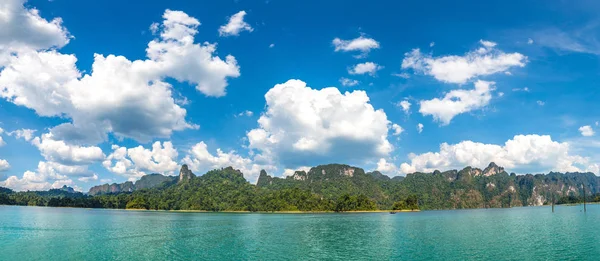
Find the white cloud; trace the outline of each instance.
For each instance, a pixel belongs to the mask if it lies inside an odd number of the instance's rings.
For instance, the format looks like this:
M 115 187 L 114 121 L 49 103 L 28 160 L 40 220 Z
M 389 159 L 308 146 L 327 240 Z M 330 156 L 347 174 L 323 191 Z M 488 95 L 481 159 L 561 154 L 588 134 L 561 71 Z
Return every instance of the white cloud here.
M 157 173 L 171 175 L 175 173 L 179 168 L 177 161 L 178 153 L 169 140 L 162 143 L 158 141 L 152 144 L 152 149 L 147 149 L 142 146 L 131 148 L 121 147 L 117 145 L 112 146 L 113 151 L 102 163 L 106 169 L 116 174 L 126 177 L 130 180 L 134 180 L 138 179 L 144 175 L 152 173 Z
M 504 92 L 498 92 L 498 97 L 503 97 L 504 96 Z
M 86 147 L 82 146 L 71 145 L 62 140 L 55 140 L 51 133 L 45 134 L 39 137 L 34 138 L 31 143 L 38 148 L 45 159 L 49 161 L 67 165 L 82 165 L 102 161 L 105 156 L 99 147 L 93 146 Z
M 318 90 L 310 88 L 303 82 L 299 80 L 290 80 L 285 83 L 276 85 L 266 93 L 266 110 L 258 120 L 259 127 L 248 132 L 249 149 L 255 149 L 260 152 L 259 157 L 280 162 L 284 167 L 288 168 L 340 161 L 362 161 L 387 155 L 394 149 L 387 139 L 389 122 L 383 109 L 375 110 L 369 102 L 369 98 L 364 91 L 357 91 L 342 93 L 335 87 L 331 87 Z
M 383 69 L 383 66 L 381 66 L 375 63 L 371 62 L 367 62 L 363 63 L 360 63 L 348 69 L 348 73 L 353 75 L 360 74 L 368 74 L 372 76 L 379 70 Z
M 41 17 L 38 10 L 34 8 L 27 9 L 23 6 L 26 0 L 3 0 L 0 4 L 0 33 L 0 52 L 8 50 L 14 51 L 18 49 L 26 48 L 35 49 L 46 49 L 54 47 L 59 48 L 67 44 L 70 40 L 70 36 L 66 28 L 62 27 L 62 21 L 59 17 L 49 21 Z M 0 54 L 0 67 L 2 67 L 2 54 Z
M 255 183 L 262 169 L 269 170 L 275 170 L 276 168 L 270 165 L 262 164 L 257 164 L 249 158 L 242 157 L 235 151 L 224 152 L 220 149 L 217 149 L 215 156 L 208 151 L 208 146 L 202 141 L 192 147 L 188 152 L 188 153 L 182 161 L 183 163 L 188 165 L 190 169 L 200 176 L 210 170 L 228 167 L 230 166 L 241 171 L 249 182 Z
M 274 48 L 275 46 L 275 44 L 271 43 L 269 46 L 269 48 Z
M 582 126 L 579 128 L 579 132 L 580 130 L 582 136 L 587 136 L 585 137 L 593 136 L 595 133 L 591 126 L 589 125 L 585 125 L 587 126 Z
M 149 28 L 152 34 L 157 34 L 160 28 L 160 24 L 156 22 L 153 22 L 150 26 Z
M 239 12 L 231 16 L 227 24 L 223 25 L 219 28 L 219 35 L 222 36 L 238 36 L 240 32 L 245 31 L 251 32 L 254 30 L 249 24 L 244 21 L 244 17 L 247 13 L 244 11 L 239 11 Z
M 60 188 L 64 185 L 70 186 L 74 185 L 72 179 L 56 180 L 52 183 L 43 179 L 42 180 L 36 172 L 26 171 L 21 179 L 16 176 L 12 176 L 8 177 L 5 181 L 0 181 L 0 186 L 6 187 L 12 189 L 16 191 L 42 191 L 54 188 Z
M 251 111 L 248 110 L 241 112 L 234 116 L 239 117 L 245 116 L 250 117 L 254 115 L 255 114 Z
M 545 104 L 546 103 L 540 100 L 539 100 L 535 102 L 540 106 L 544 106 Z
M 392 135 L 397 136 L 401 134 L 404 130 L 400 125 L 394 123 L 391 127 L 393 131 Z
M 342 77 L 339 81 L 342 85 L 343 86 L 348 86 L 346 87 L 354 86 L 359 84 L 359 81 Z
M 435 42 L 431 42 L 429 45 L 429 47 L 434 47 L 435 46 Z
M 10 136 L 13 136 L 18 139 L 21 138 L 22 138 L 26 141 L 30 141 L 33 139 L 35 131 L 37 130 L 29 129 L 20 129 L 10 132 L 6 133 Z
M 106 133 L 112 132 L 120 137 L 127 137 L 146 142 L 157 137 L 169 137 L 173 132 L 198 127 L 185 121 L 186 110 L 177 105 L 172 96 L 171 85 L 164 80 L 170 78 L 195 85 L 196 89 L 208 96 L 220 97 L 226 94 L 227 78 L 240 76 L 239 67 L 234 57 L 229 54 L 224 60 L 214 55 L 216 51 L 216 44 L 194 44 L 194 37 L 200 24 L 198 20 L 180 11 L 166 10 L 163 16 L 164 20 L 159 27 L 159 38 L 151 41 L 146 50 L 148 59 L 131 61 L 122 56 L 96 54 L 92 66 L 91 74 L 81 75 L 75 64 L 77 60 L 76 56 L 62 54 L 55 50 L 21 50 L 17 52 L 11 52 L 5 60 L 5 66 L 0 73 L 0 96 L 11 102 L 35 110 L 39 116 L 59 116 L 72 120 L 51 130 L 57 139 L 64 139 L 74 142 L 91 144 L 106 140 Z
M 424 126 L 422 123 L 418 123 L 417 125 L 417 129 L 418 133 L 422 133 Z
M 95 181 L 98 180 L 98 175 L 94 173 L 92 176 L 88 177 L 82 177 L 78 178 L 79 181 L 87 183 L 91 181 Z
M 410 75 L 408 73 L 404 72 L 402 73 L 395 73 L 391 75 L 394 76 L 399 77 L 405 79 L 409 79 L 410 77 Z
M 523 87 L 525 88 L 513 88 L 512 91 L 515 92 L 522 92 L 520 91 L 524 92 L 528 92 L 530 91 L 528 87 Z
M 283 176 L 285 177 L 293 175 L 296 171 L 302 171 L 306 172 L 310 171 L 311 167 L 304 166 L 293 169 L 285 169 L 282 175 Z
M 409 154 L 410 162 L 401 164 L 401 172 L 406 173 L 412 173 L 417 171 L 428 172 L 435 170 L 460 169 L 466 166 L 485 168 L 491 161 L 504 167 L 511 171 L 523 172 L 556 171 L 568 172 L 597 170 L 598 165 L 590 162 L 589 158 L 570 154 L 568 143 L 553 141 L 549 135 L 516 135 L 510 140 L 506 141 L 504 145 L 488 144 L 470 141 L 465 141 L 451 145 L 446 143 L 440 144 L 440 152 L 429 152 L 418 155 L 414 154 Z
M 494 89 L 494 82 L 488 82 L 479 80 L 474 83 L 476 89 L 470 90 L 453 90 L 447 93 L 442 99 L 436 98 L 429 100 L 424 100 L 420 101 L 420 108 L 419 112 L 425 115 L 432 115 L 436 121 L 440 122 L 443 125 L 448 125 L 450 122 L 456 115 L 476 110 L 488 105 L 492 97 L 491 93 Z
M 495 43 L 483 40 L 479 42 L 483 45 L 479 49 L 468 52 L 463 56 L 452 55 L 435 57 L 429 54 L 422 54 L 418 48 L 406 54 L 401 64 L 403 69 L 412 69 L 417 72 L 432 76 L 442 82 L 462 84 L 473 78 L 507 71 L 510 67 L 524 67 L 527 61 L 527 57 L 519 53 L 505 53 L 499 50 L 495 49 Z
M 335 38 L 332 42 L 335 48 L 335 52 L 349 52 L 358 51 L 362 53 L 362 54 L 355 57 L 360 58 L 365 57 L 373 49 L 380 49 L 380 44 L 375 39 L 369 38 L 362 36 L 351 40 L 343 40 L 339 38 Z
M 98 175 L 89 171 L 86 166 L 68 166 L 53 162 L 44 162 L 42 161 L 38 163 L 38 167 L 36 172 L 29 171 L 25 171 L 23 175 L 20 179 L 16 176 L 10 176 L 4 181 L 0 181 L 0 186 L 7 187 L 17 191 L 36 190 L 47 190 L 53 188 L 59 188 L 65 185 L 77 188 L 69 177 L 79 177 L 80 180 L 85 179 L 92 179 Z
M 4 159 L 0 159 L 0 172 L 5 171 L 9 169 L 10 169 L 10 165 L 8 161 Z
M 397 176 L 399 173 L 400 175 L 399 170 L 397 166 L 391 162 L 388 162 L 386 159 L 382 158 L 377 162 L 377 166 L 376 170 L 386 175 L 391 176 Z
M 395 105 L 401 107 L 405 114 L 410 114 L 410 110 L 411 104 L 408 100 L 404 100 L 399 102 Z
M 528 38 L 527 43 L 527 44 L 531 44 L 530 45 L 534 43 L 534 40 L 530 38 Z
M 497 43 L 489 41 L 483 40 L 481 40 L 479 41 L 481 45 L 482 45 L 486 48 L 491 49 L 489 48 L 494 48 L 497 44 Z

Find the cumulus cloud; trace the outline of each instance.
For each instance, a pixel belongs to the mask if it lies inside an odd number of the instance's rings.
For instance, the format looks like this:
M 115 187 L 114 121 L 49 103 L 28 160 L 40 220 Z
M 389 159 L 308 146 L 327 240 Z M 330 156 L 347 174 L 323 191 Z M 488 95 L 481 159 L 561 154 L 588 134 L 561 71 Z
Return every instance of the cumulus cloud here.
M 48 190 L 54 188 L 60 188 L 64 185 L 73 186 L 74 182 L 70 179 L 56 180 L 51 183 L 38 177 L 37 173 L 29 171 L 26 171 L 21 179 L 14 175 L 9 177 L 4 181 L 0 182 L 0 186 L 6 187 L 16 191 L 41 191 Z
M 94 181 L 98 180 L 98 175 L 94 173 L 92 176 L 86 177 L 82 177 L 78 178 L 79 181 L 87 183 L 88 182 Z
M 54 47 L 60 48 L 67 44 L 70 39 L 69 32 L 62 25 L 62 19 L 56 18 L 50 21 L 46 20 L 40 16 L 39 10 L 33 8 L 27 9 L 23 6 L 26 0 L 3 0 L 0 4 L 0 33 L 0 50 L 15 50 L 24 48 L 39 49 L 46 49 Z M 0 59 L 0 66 L 2 65 L 1 58 Z
M 393 131 L 392 135 L 397 136 L 401 134 L 404 130 L 400 125 L 394 123 L 391 127 Z
M 369 98 L 365 91 L 357 91 L 341 93 L 337 88 L 331 87 L 318 90 L 310 88 L 303 82 L 299 80 L 290 80 L 285 83 L 276 85 L 265 94 L 266 110 L 258 120 L 259 127 L 248 132 L 249 148 L 260 151 L 258 156 L 280 162 L 286 168 L 294 168 L 300 166 L 307 166 L 338 161 L 362 161 L 387 155 L 394 149 L 387 139 L 389 122 L 383 109 L 375 110 L 369 102 Z
M 37 130 L 29 129 L 19 129 L 6 133 L 10 136 L 13 136 L 18 139 L 21 138 L 22 138 L 26 141 L 30 141 L 34 138 L 34 134 L 36 131 Z
M 306 172 L 310 171 L 311 167 L 303 166 L 292 169 L 285 169 L 282 176 L 286 177 L 295 174 L 296 171 L 302 171 Z
M 468 166 L 485 168 L 491 161 L 512 171 L 523 172 L 531 171 L 535 172 L 544 171 L 594 171 L 598 169 L 598 165 L 591 162 L 589 158 L 571 154 L 569 148 L 569 144 L 565 142 L 561 143 L 553 140 L 547 135 L 517 135 L 503 144 L 505 145 L 487 144 L 470 141 L 465 141 L 455 144 L 441 143 L 439 152 L 429 152 L 417 155 L 413 153 L 409 154 L 410 162 L 400 164 L 402 173 L 425 172 L 430 172 L 434 170 L 445 170 L 453 168 L 458 169 Z
M 494 89 L 494 82 L 488 82 L 479 80 L 474 83 L 476 89 L 470 90 L 453 90 L 447 93 L 442 99 L 436 98 L 429 100 L 424 100 L 420 101 L 420 107 L 419 112 L 424 115 L 432 115 L 436 121 L 440 122 L 443 125 L 448 125 L 453 118 L 457 115 L 475 110 L 480 109 L 488 105 L 492 97 L 491 93 Z
M 375 39 L 369 38 L 362 36 L 354 39 L 348 40 L 343 40 L 339 38 L 335 38 L 332 42 L 335 48 L 335 52 L 361 52 L 361 55 L 355 56 L 358 58 L 366 57 L 367 54 L 373 49 L 380 49 L 380 44 Z
M 0 173 L 1 171 L 5 171 L 9 169 L 10 169 L 10 165 L 8 161 L 4 159 L 0 159 Z
M 386 159 L 382 158 L 377 162 L 377 165 L 376 170 L 386 175 L 391 176 L 397 176 L 399 173 L 400 175 L 399 170 L 397 166 L 391 162 L 388 162 Z
M 30 142 L 38 148 L 45 159 L 49 161 L 67 165 L 83 165 L 98 162 L 103 160 L 105 156 L 100 148 L 95 146 L 89 146 L 87 147 L 83 146 L 71 145 L 62 140 L 55 140 L 51 133 L 44 134 L 40 137 L 35 138 Z
M 255 114 L 251 111 L 248 110 L 241 112 L 234 116 L 239 117 L 245 116 L 250 117 L 254 115 Z
M 343 86 L 349 87 L 354 86 L 359 84 L 359 81 L 342 77 L 339 81 L 342 85 Z
M 136 180 L 147 174 L 154 173 L 158 173 L 170 175 L 174 174 L 179 168 L 177 161 L 178 153 L 169 140 L 162 143 L 158 141 L 152 144 L 152 149 L 147 149 L 142 146 L 131 148 L 121 147 L 117 145 L 112 145 L 113 152 L 106 157 L 102 164 L 105 168 L 113 173 L 126 177 L 130 180 Z
M 581 126 L 579 129 L 580 132 L 582 136 L 587 136 L 585 137 L 593 136 L 595 133 L 591 126 L 589 125 L 585 125 L 587 126 Z
M 401 107 L 405 114 L 410 114 L 410 110 L 411 104 L 408 100 L 404 100 L 397 103 L 396 106 Z
M 38 165 L 36 172 L 30 171 L 25 171 L 21 179 L 14 175 L 9 177 L 4 181 L 0 182 L 0 186 L 7 187 L 17 191 L 38 190 L 47 190 L 53 188 L 59 188 L 65 185 L 74 187 L 78 189 L 75 185 L 71 177 L 79 177 L 79 179 L 93 179 L 93 177 L 98 175 L 88 170 L 86 166 L 68 166 L 53 162 L 48 162 L 40 161 Z
M 0 147 L 1 147 L 5 145 L 6 145 L 6 144 L 3 139 L 2 136 L 0 136 Z M 1 135 L 5 132 L 4 131 L 1 127 L 0 129 L 0 135 Z
M 424 126 L 422 123 L 418 123 L 417 125 L 417 129 L 418 133 L 422 133 Z
M 224 25 L 223 25 L 219 28 L 219 32 L 220 36 L 238 36 L 240 32 L 245 31 L 251 32 L 254 30 L 249 24 L 244 21 L 244 18 L 247 13 L 246 12 L 242 10 L 235 14 L 230 17 L 228 23 Z
M 50 47 L 58 47 L 62 45 L 43 46 L 33 45 L 37 49 L 27 48 L 6 52 L 6 48 L 0 51 L 3 55 L 0 61 L 0 97 L 18 105 L 32 109 L 40 116 L 58 116 L 72 120 L 51 130 L 56 138 L 91 144 L 106 140 L 106 134 L 111 132 L 120 137 L 126 137 L 145 142 L 157 137 L 169 137 L 172 132 L 198 127 L 185 121 L 186 110 L 180 107 L 172 97 L 172 86 L 164 79 L 169 78 L 194 85 L 197 90 L 208 96 L 220 97 L 226 94 L 227 79 L 240 76 L 239 67 L 235 58 L 229 54 L 224 60 L 216 55 L 216 44 L 204 43 L 195 45 L 194 40 L 200 21 L 180 11 L 165 10 L 161 24 L 155 26 L 159 37 L 149 42 L 146 52 L 148 59 L 132 61 L 122 56 L 95 54 L 91 73 L 83 75 L 76 66 L 77 58 L 73 55 L 62 54 Z M 12 15 L 17 11 L 31 12 L 20 5 L 20 9 L 0 9 Z M 42 19 L 37 22 L 50 26 L 53 23 Z
M 266 164 L 257 164 L 252 159 L 241 156 L 235 151 L 224 152 L 220 149 L 216 149 L 216 154 L 213 154 L 208 151 L 208 146 L 202 141 L 192 147 L 182 161 L 189 166 L 191 170 L 196 172 L 201 175 L 210 170 L 222 168 L 231 166 L 235 169 L 239 169 L 243 173 L 245 178 L 252 183 L 256 182 L 261 170 L 264 169 L 268 171 L 277 169 L 274 166 Z
M 495 48 L 496 43 L 487 41 L 480 40 L 481 48 L 467 52 L 464 56 L 451 55 L 434 57 L 430 54 L 423 54 L 419 49 L 415 49 L 410 52 L 405 54 L 402 64 L 402 69 L 412 69 L 416 72 L 432 76 L 438 80 L 444 82 L 462 84 L 475 77 L 484 76 L 506 71 L 512 67 L 524 67 L 527 61 L 527 57 L 519 53 L 505 53 Z
M 363 63 L 360 63 L 355 65 L 348 69 L 348 73 L 353 75 L 360 74 L 368 74 L 372 76 L 376 74 L 377 71 L 383 69 L 383 66 L 381 66 L 375 63 L 371 62 L 367 62 Z

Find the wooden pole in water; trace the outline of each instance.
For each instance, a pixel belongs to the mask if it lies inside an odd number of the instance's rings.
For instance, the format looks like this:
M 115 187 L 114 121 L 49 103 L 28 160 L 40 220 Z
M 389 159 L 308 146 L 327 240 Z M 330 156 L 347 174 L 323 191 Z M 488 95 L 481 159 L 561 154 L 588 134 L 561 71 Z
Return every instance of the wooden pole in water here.
M 584 208 L 584 212 L 586 212 L 586 197 L 585 186 L 583 186 L 583 198 Z
M 555 202 L 555 198 L 553 194 L 552 201 L 552 213 L 554 213 L 555 204 L 554 200 Z

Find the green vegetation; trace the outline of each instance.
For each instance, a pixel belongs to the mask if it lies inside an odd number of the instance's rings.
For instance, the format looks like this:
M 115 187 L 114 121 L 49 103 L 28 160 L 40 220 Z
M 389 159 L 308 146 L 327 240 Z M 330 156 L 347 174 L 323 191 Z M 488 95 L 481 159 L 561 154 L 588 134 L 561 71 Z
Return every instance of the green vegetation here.
M 493 163 L 484 170 L 468 167 L 458 171 L 454 170 L 442 172 L 408 174 L 405 178 L 390 178 L 378 172 L 365 173 L 362 169 L 340 164 L 331 164 L 314 167 L 307 172 L 299 171 L 285 178 L 272 177 L 262 170 L 256 185 L 251 184 L 244 178 L 242 173 L 230 167 L 211 171 L 197 177 L 184 167 L 179 178 L 153 174 L 145 176 L 136 183 L 128 182 L 117 184 L 97 186 L 91 189 L 89 194 L 74 192 L 68 187 L 46 191 L 15 192 L 5 188 L 0 188 L 0 204 L 11 205 L 162 210 L 235 211 L 335 211 L 339 212 L 352 211 L 442 209 L 505 207 L 550 204 L 553 198 L 558 204 L 581 202 L 584 187 L 589 202 L 600 201 L 600 181 L 593 173 L 550 173 L 546 175 L 521 175 L 509 174 Z

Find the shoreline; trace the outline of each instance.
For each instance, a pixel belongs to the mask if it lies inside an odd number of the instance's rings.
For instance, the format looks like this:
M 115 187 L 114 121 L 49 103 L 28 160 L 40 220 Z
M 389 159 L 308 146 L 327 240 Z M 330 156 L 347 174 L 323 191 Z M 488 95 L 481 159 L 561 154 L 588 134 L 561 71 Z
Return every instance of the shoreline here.
M 328 211 L 238 211 L 234 210 L 222 211 L 192 210 L 165 210 L 143 209 L 128 209 L 106 208 L 90 208 L 68 207 L 61 207 L 39 206 L 17 205 L 0 205 L 0 206 L 19 207 L 26 207 L 49 208 L 58 208 L 77 209 L 100 210 L 118 210 L 133 211 L 156 212 L 162 212 L 185 213 L 238 213 L 242 214 L 246 213 L 269 214 L 316 214 L 339 213 L 386 213 L 393 212 L 398 213 L 421 212 L 421 210 L 368 210 L 346 211 L 342 212 Z
M 398 213 L 402 212 L 404 213 L 415 212 L 419 212 L 422 210 L 369 210 L 347 211 L 342 212 L 328 211 L 232 211 L 217 211 L 195 210 L 158 210 L 136 209 L 110 209 L 113 210 L 142 211 L 157 212 L 163 212 L 186 213 L 238 213 L 243 214 L 247 213 L 266 214 L 316 214 L 339 213 L 337 214 L 346 213 L 388 213 L 393 212 Z M 105 207 L 100 209 L 106 209 Z

